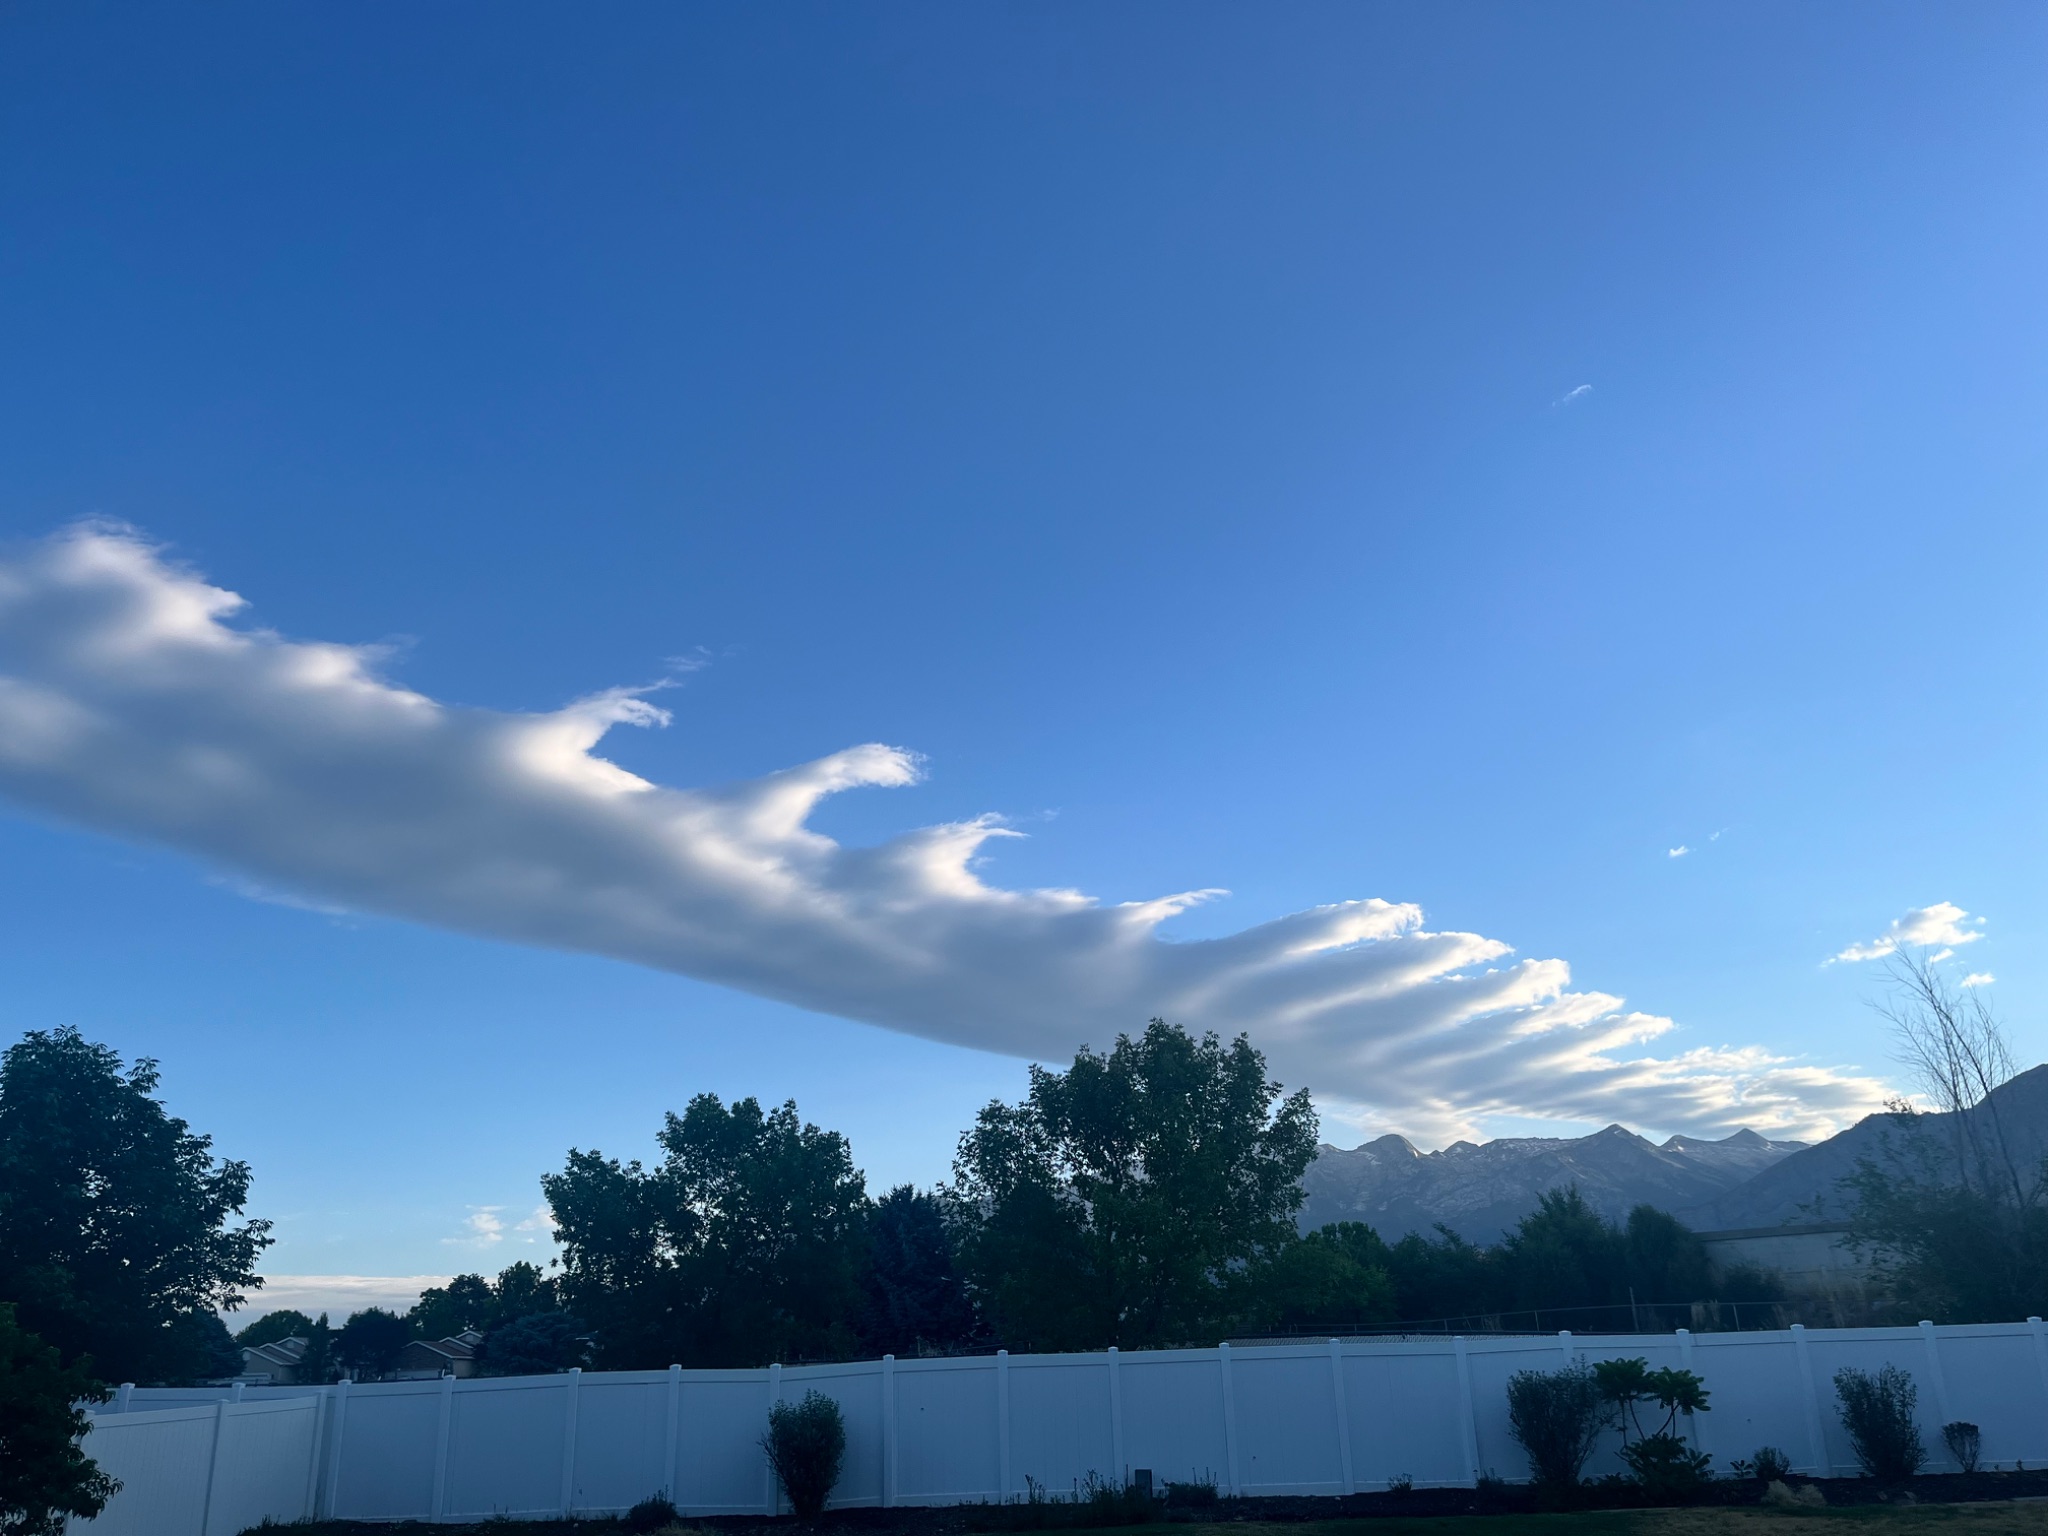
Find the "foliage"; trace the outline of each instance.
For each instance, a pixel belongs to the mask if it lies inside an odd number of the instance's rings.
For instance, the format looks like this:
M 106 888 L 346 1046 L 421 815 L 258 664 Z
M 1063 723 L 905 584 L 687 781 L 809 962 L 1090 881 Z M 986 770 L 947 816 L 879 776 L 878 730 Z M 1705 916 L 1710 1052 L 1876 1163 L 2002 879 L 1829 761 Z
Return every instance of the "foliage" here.
M 1873 1374 L 1846 1367 L 1836 1373 L 1834 1381 L 1839 1402 L 1839 1411 L 1858 1461 L 1866 1474 L 1886 1481 L 1902 1481 L 1918 1473 L 1927 1455 L 1914 1416 L 1918 1393 L 1910 1374 L 1889 1363 Z
M 376 1380 L 396 1369 L 398 1356 L 412 1337 L 411 1329 L 403 1318 L 382 1308 L 370 1307 L 351 1315 L 334 1337 L 335 1356 L 354 1373 L 357 1379 Z
M 210 1138 L 195 1134 L 154 1097 L 160 1079 L 156 1062 L 144 1057 L 125 1069 L 118 1053 L 64 1029 L 31 1032 L 0 1056 L 0 1293 L 17 1302 L 21 1322 L 71 1359 L 90 1354 L 99 1373 L 113 1380 L 179 1383 L 219 1373 L 218 1311 L 233 1310 L 260 1281 L 253 1268 L 268 1239 L 266 1220 L 229 1224 L 247 1203 L 249 1166 L 212 1157 Z
M 1165 1481 L 1163 1490 L 1168 1508 L 1194 1508 L 1213 1509 L 1219 1502 L 1219 1489 L 1212 1475 L 1186 1481 Z
M 774 1472 L 792 1508 L 800 1518 L 814 1519 L 821 1513 L 840 1472 L 846 1440 L 843 1417 L 836 1400 L 811 1389 L 798 1404 L 779 1402 L 771 1406 L 768 1430 L 761 1441 Z
M 629 1532 L 659 1532 L 665 1527 L 676 1524 L 680 1519 L 680 1511 L 666 1492 L 653 1495 L 632 1506 L 625 1516 L 624 1525 Z
M 478 1352 L 479 1365 L 484 1374 L 497 1376 L 547 1374 L 588 1364 L 589 1347 L 584 1326 L 564 1311 L 550 1311 L 519 1318 L 498 1326 L 485 1336 Z
M 1767 1445 L 1758 1448 L 1749 1460 L 1737 1459 L 1730 1462 L 1732 1473 L 1738 1477 L 1754 1477 L 1767 1483 L 1782 1480 L 1790 1474 L 1791 1463 L 1785 1452 Z
M 1507 1390 L 1512 1433 L 1527 1455 L 1535 1482 L 1551 1490 L 1575 1488 L 1601 1433 L 1610 1421 L 1610 1408 L 1594 1370 L 1581 1360 L 1550 1373 L 1526 1369 L 1511 1375 Z
M 1678 1419 L 1709 1410 L 1702 1378 L 1691 1371 L 1667 1367 L 1652 1371 L 1643 1357 L 1601 1361 L 1592 1368 L 1602 1399 L 1611 1406 L 1624 1439 L 1619 1456 L 1651 1498 L 1662 1501 L 1683 1500 L 1695 1494 L 1711 1475 L 1711 1457 L 1695 1451 L 1676 1430 Z M 1654 1427 L 1646 1428 L 1642 1417 L 1649 1410 Z
M 494 1282 L 478 1274 L 455 1275 L 446 1286 L 428 1288 L 405 1317 L 416 1337 L 433 1340 L 451 1337 L 471 1329 L 486 1333 L 515 1319 L 557 1310 L 556 1282 L 531 1262 L 518 1261 L 502 1270 Z
M 1141 1037 L 1120 1036 L 1107 1055 L 1083 1049 L 1065 1074 L 1033 1066 L 1029 1093 L 1022 1104 L 990 1103 L 959 1142 L 952 1197 L 961 1235 L 961 1260 L 984 1316 L 1007 1345 L 1044 1349 L 1159 1345 L 1215 1337 L 1229 1312 L 1242 1268 L 1295 1241 L 1292 1217 L 1304 1198 L 1298 1181 L 1316 1153 L 1317 1121 L 1305 1090 L 1285 1099 L 1246 1038 L 1224 1044 L 1153 1020 Z
M 296 1385 L 325 1385 L 338 1379 L 339 1370 L 334 1351 L 334 1332 L 330 1327 L 327 1314 L 323 1312 L 308 1327 L 302 1336 L 307 1340 L 307 1346 L 294 1373 Z
M 1334 1223 L 1272 1250 L 1243 1272 L 1237 1327 L 1247 1331 L 1381 1323 L 1395 1318 L 1394 1288 L 1386 1267 L 1387 1248 L 1370 1226 L 1354 1222 Z
M 1963 1473 L 1974 1474 L 1978 1469 L 1981 1452 L 1981 1430 L 1976 1424 L 1965 1421 L 1955 1421 L 1943 1425 L 1941 1431 L 1945 1445 Z
M 892 1189 L 874 1203 L 868 1221 L 866 1262 L 861 1276 L 862 1308 L 858 1331 L 865 1352 L 911 1357 L 928 1351 L 954 1349 L 973 1343 L 979 1336 L 978 1321 L 964 1281 L 955 1264 L 943 1206 L 936 1197 L 906 1184 Z
M 13 1305 L 0 1302 L 0 1532 L 8 1536 L 61 1536 L 67 1516 L 87 1520 L 96 1516 L 119 1486 L 88 1458 L 77 1442 L 92 1429 L 92 1419 L 77 1405 L 84 1401 L 105 1401 L 106 1386 L 90 1377 L 83 1364 L 63 1365 L 57 1350 L 18 1325 Z
M 592 1152 L 571 1151 L 565 1170 L 542 1180 L 563 1249 L 559 1290 L 563 1304 L 595 1326 L 601 1362 L 611 1367 L 752 1366 L 780 1359 L 844 1356 L 854 1352 L 869 1202 L 844 1137 L 801 1122 L 792 1102 L 768 1113 L 751 1097 L 726 1108 L 713 1094 L 694 1097 L 681 1117 L 669 1115 L 659 1138 L 665 1161 L 651 1172 Z
M 305 1337 L 313 1326 L 313 1320 L 302 1312 L 287 1308 L 274 1311 L 254 1320 L 234 1335 L 235 1343 L 242 1348 L 250 1348 L 292 1337 Z

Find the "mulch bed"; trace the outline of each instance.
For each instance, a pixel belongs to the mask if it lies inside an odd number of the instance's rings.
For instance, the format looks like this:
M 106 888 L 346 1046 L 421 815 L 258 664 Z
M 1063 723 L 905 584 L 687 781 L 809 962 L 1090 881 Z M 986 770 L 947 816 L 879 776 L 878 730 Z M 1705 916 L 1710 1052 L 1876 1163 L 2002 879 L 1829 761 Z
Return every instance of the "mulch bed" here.
M 1288 1524 L 1343 1519 L 1532 1513 L 1561 1507 L 1525 1486 L 1491 1484 L 1478 1489 L 1447 1488 L 1361 1493 L 1346 1497 L 1286 1497 L 1222 1498 L 1211 1504 L 1155 1508 L 1148 1521 L 1085 1505 L 971 1504 L 928 1508 L 858 1509 L 833 1512 L 805 1527 L 792 1517 L 740 1516 L 683 1517 L 683 1525 L 702 1530 L 735 1533 L 806 1530 L 821 1536 L 974 1536 L 985 1533 L 1073 1530 L 1125 1524 L 1230 1523 Z M 1870 1479 L 1789 1479 L 1795 1485 L 1813 1483 L 1833 1506 L 1910 1502 L 1937 1504 L 2048 1497 L 2048 1470 L 1919 1476 L 1904 1484 L 1882 1484 Z M 471 1526 L 338 1522 L 288 1528 L 309 1536 L 449 1536 L 464 1531 L 516 1532 L 518 1536 L 601 1536 L 633 1530 L 623 1519 L 497 1522 Z M 1569 1507 L 1575 1509 L 1645 1508 L 1639 1489 L 1619 1482 L 1585 1486 Z M 1759 1504 L 1763 1485 L 1752 1480 L 1721 1479 L 1708 1484 L 1695 1504 L 1733 1506 Z

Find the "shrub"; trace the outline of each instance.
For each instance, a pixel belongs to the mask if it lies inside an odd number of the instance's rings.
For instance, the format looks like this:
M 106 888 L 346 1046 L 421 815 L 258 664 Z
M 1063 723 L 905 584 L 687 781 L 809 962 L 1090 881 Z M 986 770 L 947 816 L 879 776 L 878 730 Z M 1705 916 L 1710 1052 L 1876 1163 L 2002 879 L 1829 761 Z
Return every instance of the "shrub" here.
M 1972 1474 L 1977 1472 L 1981 1450 L 1981 1432 L 1977 1425 L 1963 1420 L 1944 1424 L 1942 1431 L 1944 1442 L 1963 1473 Z
M 1536 1483 L 1554 1490 L 1575 1487 L 1610 1415 L 1594 1371 L 1582 1361 L 1553 1372 L 1523 1370 L 1510 1377 L 1507 1391 L 1512 1432 L 1528 1457 Z
M 1622 1460 L 1653 1500 L 1675 1502 L 1693 1497 L 1710 1476 L 1711 1458 L 1695 1451 L 1676 1431 L 1679 1417 L 1708 1411 L 1707 1393 L 1699 1376 L 1688 1370 L 1665 1368 L 1652 1371 L 1643 1357 L 1599 1362 L 1592 1371 L 1603 1400 L 1612 1406 L 1623 1435 Z M 1648 1408 L 1655 1428 L 1645 1429 L 1642 1416 Z
M 1208 1508 L 1216 1506 L 1220 1497 L 1214 1477 L 1205 1476 L 1187 1481 L 1167 1481 L 1164 1485 L 1166 1502 L 1169 1508 Z
M 1750 1460 L 1737 1459 L 1730 1463 L 1732 1474 L 1738 1478 L 1753 1477 L 1766 1483 L 1784 1480 L 1790 1473 L 1790 1458 L 1776 1447 L 1764 1446 L 1757 1449 Z
M 665 1492 L 655 1494 L 632 1506 L 625 1518 L 626 1529 L 634 1533 L 656 1532 L 679 1521 L 681 1512 Z
M 1840 1415 L 1864 1474 L 1887 1481 L 1902 1481 L 1918 1473 L 1927 1455 L 1914 1419 L 1917 1391 L 1909 1374 L 1888 1363 L 1874 1375 L 1850 1367 L 1839 1370 L 1834 1378 Z
M 1414 1487 L 1412 1474 L 1403 1473 L 1388 1479 L 1388 1492 L 1403 1496 L 1412 1493 Z
M 796 1515 L 812 1520 L 821 1513 L 840 1472 L 847 1438 L 840 1408 L 834 1399 L 811 1389 L 799 1403 L 777 1403 L 771 1407 L 768 1431 L 761 1441 L 774 1472 Z
M 1620 1457 L 1653 1501 L 1676 1502 L 1692 1498 L 1711 1477 L 1712 1457 L 1695 1451 L 1681 1436 L 1668 1432 L 1658 1432 L 1627 1443 L 1621 1448 Z

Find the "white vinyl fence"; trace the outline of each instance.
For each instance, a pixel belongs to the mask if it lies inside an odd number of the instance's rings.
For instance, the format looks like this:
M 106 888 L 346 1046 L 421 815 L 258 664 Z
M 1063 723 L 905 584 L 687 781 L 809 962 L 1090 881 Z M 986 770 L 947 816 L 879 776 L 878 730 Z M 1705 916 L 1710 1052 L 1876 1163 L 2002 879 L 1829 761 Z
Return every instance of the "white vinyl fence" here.
M 1513 1371 L 1631 1355 L 1700 1372 L 1712 1399 L 1689 1432 L 1719 1466 L 1773 1444 L 1809 1475 L 1854 1475 L 1855 1462 L 1835 1409 L 1834 1371 L 1897 1364 L 1915 1379 L 1931 1470 L 1950 1470 L 1938 1427 L 1958 1418 L 1982 1427 L 1984 1465 L 2048 1464 L 2048 1333 L 2035 1318 L 2025 1324 L 1633 1336 L 1356 1340 L 1197 1350 L 883 1361 L 756 1370 L 631 1372 L 252 1389 L 224 1402 L 224 1391 L 130 1390 L 98 1416 L 86 1449 L 127 1485 L 89 1530 L 93 1536 L 230 1536 L 265 1516 L 447 1520 L 615 1513 L 664 1490 L 686 1514 L 776 1513 L 779 1500 L 759 1444 L 770 1404 L 819 1389 L 842 1406 L 848 1447 L 834 1507 L 921 1505 L 1022 1498 L 1031 1484 L 1065 1495 L 1091 1475 L 1116 1483 L 1143 1467 L 1158 1480 L 1212 1480 L 1225 1495 L 1333 1495 L 1382 1489 L 1403 1475 L 1419 1486 L 1470 1486 L 1485 1472 L 1523 1481 L 1527 1462 L 1509 1434 L 1505 1387 Z M 1609 1446 L 1591 1470 L 1618 1468 Z

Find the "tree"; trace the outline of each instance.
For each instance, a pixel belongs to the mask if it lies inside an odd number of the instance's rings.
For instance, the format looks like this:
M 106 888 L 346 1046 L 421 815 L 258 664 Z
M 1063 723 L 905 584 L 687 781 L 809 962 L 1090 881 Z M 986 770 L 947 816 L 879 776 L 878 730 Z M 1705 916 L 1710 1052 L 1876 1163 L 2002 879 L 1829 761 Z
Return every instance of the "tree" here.
M 426 1288 L 405 1317 L 414 1337 L 435 1340 L 450 1337 L 472 1328 L 486 1330 L 499 1319 L 496 1299 L 489 1281 L 477 1274 L 461 1274 L 452 1278 L 446 1286 Z
M 98 1515 L 119 1485 L 88 1459 L 78 1442 L 92 1429 L 92 1419 L 78 1404 L 107 1399 L 107 1389 L 77 1364 L 63 1365 L 57 1350 L 19 1326 L 13 1305 L 0 1302 L 0 1531 L 12 1536 L 61 1536 L 67 1517 L 89 1520 Z
M 246 1291 L 260 1285 L 254 1262 L 269 1240 L 266 1220 L 230 1224 L 246 1204 L 251 1175 L 247 1164 L 213 1158 L 210 1138 L 194 1133 L 154 1097 L 160 1079 L 156 1062 L 143 1057 L 126 1069 L 114 1050 L 85 1041 L 75 1029 L 31 1032 L 0 1056 L 0 1293 L 16 1301 L 22 1323 L 72 1360 L 89 1354 L 103 1377 L 148 1383 L 188 1380 L 210 1375 L 217 1343 L 204 1321 L 240 1305 Z
M 542 1180 L 563 1250 L 559 1292 L 569 1309 L 594 1323 L 603 1363 L 626 1368 L 666 1364 L 745 1366 L 792 1358 L 843 1358 L 854 1352 L 869 1201 L 844 1137 L 800 1121 L 793 1101 L 767 1112 L 751 1097 L 727 1107 L 713 1094 L 694 1097 L 682 1116 L 670 1114 L 659 1137 L 665 1159 L 654 1171 L 573 1149 L 563 1173 Z
M 337 1358 L 361 1380 L 376 1380 L 396 1369 L 398 1357 L 413 1335 L 404 1318 L 378 1307 L 370 1307 L 351 1315 L 335 1335 L 333 1348 Z
M 1950 1322 L 2002 1319 L 2039 1313 L 2048 1307 L 2048 1166 L 2029 1167 L 2017 1153 L 1999 1091 L 2012 1076 L 2013 1058 L 1985 991 L 1953 985 L 1934 959 L 1915 951 L 1893 955 L 1878 1012 L 1892 1024 L 1900 1055 L 1937 1111 L 1928 1115 L 1906 1100 L 1895 1101 L 1876 1153 L 1862 1157 L 1838 1187 L 1846 1198 L 1852 1245 L 1870 1256 L 1876 1279 L 1906 1316 Z
M 1138 1040 L 1122 1035 L 1106 1056 L 1083 1048 L 1065 1074 L 1032 1066 L 1030 1091 L 1022 1105 L 989 1104 L 959 1143 L 952 1200 L 962 1225 L 962 1260 L 982 1309 L 1007 1344 L 1038 1348 L 1158 1345 L 1209 1337 L 1223 1325 L 1242 1270 L 1295 1240 L 1292 1217 L 1303 1201 L 1299 1179 L 1316 1152 L 1317 1121 L 1305 1090 L 1287 1098 L 1266 1074 L 1264 1058 L 1242 1036 L 1227 1045 L 1154 1020 Z
M 1298 1240 L 1275 1248 L 1245 1272 L 1237 1326 L 1244 1331 L 1293 1330 L 1315 1327 L 1382 1323 L 1394 1318 L 1395 1291 L 1386 1267 L 1387 1247 L 1370 1226 L 1353 1221 L 1327 1225 Z
M 552 1373 L 588 1364 L 589 1347 L 584 1327 L 566 1312 L 552 1311 L 516 1318 L 494 1327 L 485 1337 L 477 1355 L 484 1374 L 502 1376 Z
M 274 1311 L 254 1320 L 234 1335 L 235 1344 L 243 1348 L 250 1348 L 292 1337 L 307 1337 L 313 1326 L 312 1319 L 300 1311 L 287 1308 Z
M 889 1191 L 873 1205 L 868 1224 L 866 1264 L 861 1277 L 863 1301 L 859 1332 L 866 1353 L 908 1356 L 965 1345 L 977 1337 L 978 1325 L 964 1281 L 956 1266 L 943 1208 L 939 1199 L 905 1184 Z
M 335 1381 L 339 1374 L 334 1351 L 334 1331 L 330 1327 L 328 1315 L 324 1312 L 309 1324 L 304 1334 L 307 1346 L 293 1372 L 296 1385 L 323 1385 Z

